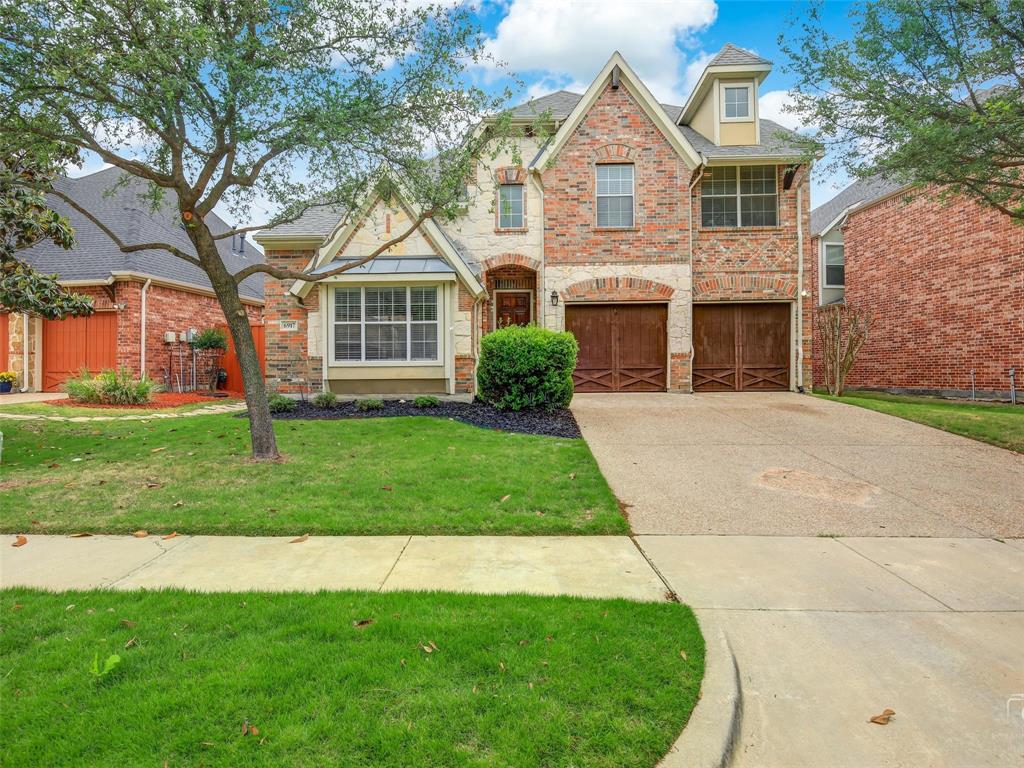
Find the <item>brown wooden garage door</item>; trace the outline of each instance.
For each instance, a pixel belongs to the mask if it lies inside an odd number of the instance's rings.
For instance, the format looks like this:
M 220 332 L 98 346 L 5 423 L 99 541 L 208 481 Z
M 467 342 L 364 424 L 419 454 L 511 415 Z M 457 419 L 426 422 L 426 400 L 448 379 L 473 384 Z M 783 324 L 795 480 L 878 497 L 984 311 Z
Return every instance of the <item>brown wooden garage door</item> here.
M 84 368 L 93 373 L 110 368 L 115 368 L 117 364 L 117 312 L 97 312 L 89 317 L 68 318 L 63 320 L 44 320 L 42 339 L 42 363 L 43 387 L 45 391 L 58 391 L 66 379 L 77 375 Z
M 579 344 L 578 363 L 573 375 L 575 390 L 579 392 L 628 391 L 665 391 L 667 382 L 667 304 L 630 304 L 566 306 L 566 329 L 574 334 Z
M 693 328 L 694 352 L 693 385 L 695 391 L 788 390 L 790 381 L 790 305 L 782 303 L 757 304 L 698 304 L 693 306 Z

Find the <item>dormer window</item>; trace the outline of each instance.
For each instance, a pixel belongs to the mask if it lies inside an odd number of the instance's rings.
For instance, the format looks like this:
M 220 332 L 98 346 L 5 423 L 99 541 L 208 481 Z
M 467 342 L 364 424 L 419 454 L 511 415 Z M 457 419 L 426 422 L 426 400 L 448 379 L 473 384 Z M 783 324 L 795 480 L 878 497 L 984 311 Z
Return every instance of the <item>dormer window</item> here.
M 721 118 L 723 122 L 733 122 L 752 121 L 754 112 L 753 101 L 754 88 L 751 82 L 736 82 L 722 82 L 721 89 Z

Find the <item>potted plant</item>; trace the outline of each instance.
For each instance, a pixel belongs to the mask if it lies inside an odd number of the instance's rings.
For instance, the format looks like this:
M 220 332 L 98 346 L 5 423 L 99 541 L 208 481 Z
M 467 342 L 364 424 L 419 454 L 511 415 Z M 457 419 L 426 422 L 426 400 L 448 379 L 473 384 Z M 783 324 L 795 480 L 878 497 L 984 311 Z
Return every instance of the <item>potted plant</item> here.
M 17 375 L 15 371 L 0 371 L 0 393 L 11 393 L 13 386 L 17 379 Z
M 192 350 L 199 354 L 199 358 L 204 358 L 207 365 L 206 371 L 208 388 L 211 393 L 216 391 L 220 376 L 219 360 L 226 351 L 228 347 L 227 335 L 224 330 L 215 327 L 205 329 L 195 334 L 190 343 Z

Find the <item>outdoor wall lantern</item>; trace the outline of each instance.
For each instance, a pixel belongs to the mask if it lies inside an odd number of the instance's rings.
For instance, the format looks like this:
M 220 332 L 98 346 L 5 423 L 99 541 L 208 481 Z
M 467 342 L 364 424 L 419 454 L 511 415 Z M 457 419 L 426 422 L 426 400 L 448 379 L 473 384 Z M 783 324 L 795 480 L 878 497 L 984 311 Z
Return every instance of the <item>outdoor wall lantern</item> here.
M 558 305 L 559 301 L 559 295 L 556 290 L 552 290 L 550 297 L 551 304 L 553 307 Z

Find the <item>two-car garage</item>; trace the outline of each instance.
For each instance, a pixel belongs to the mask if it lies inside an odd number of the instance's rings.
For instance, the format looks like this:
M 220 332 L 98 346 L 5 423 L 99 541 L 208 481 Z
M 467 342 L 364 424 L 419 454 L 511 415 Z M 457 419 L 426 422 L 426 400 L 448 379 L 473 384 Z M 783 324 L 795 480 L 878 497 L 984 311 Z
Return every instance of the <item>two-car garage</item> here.
M 731 303 L 693 304 L 693 391 L 757 391 L 786 390 L 790 388 L 791 304 L 785 302 Z M 576 392 L 641 392 L 664 391 L 669 387 L 668 304 L 654 302 L 568 304 L 565 311 L 565 328 L 576 336 L 580 348 L 574 380 Z

